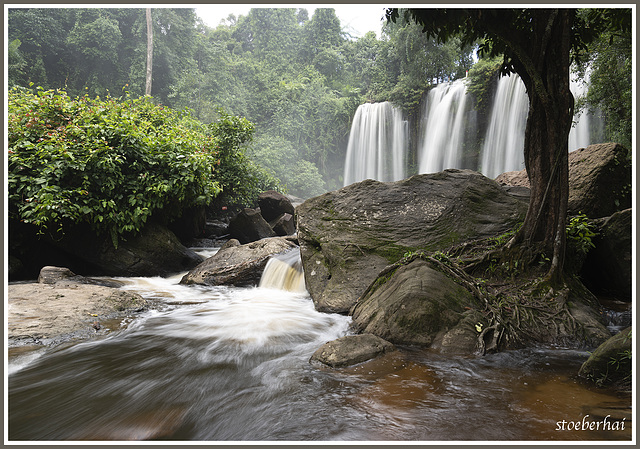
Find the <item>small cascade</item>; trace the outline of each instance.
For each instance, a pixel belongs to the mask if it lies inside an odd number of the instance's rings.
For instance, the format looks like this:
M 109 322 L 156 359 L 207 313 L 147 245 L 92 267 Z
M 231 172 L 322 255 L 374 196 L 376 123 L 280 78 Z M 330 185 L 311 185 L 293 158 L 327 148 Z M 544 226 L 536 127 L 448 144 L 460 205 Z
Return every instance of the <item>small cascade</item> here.
M 462 168 L 462 146 L 464 138 L 466 105 L 466 85 L 463 80 L 458 80 L 451 83 L 443 83 L 430 90 L 426 99 L 421 132 L 422 138 L 418 152 L 419 173 L 434 173 L 449 168 Z
M 349 138 L 345 161 L 344 180 L 344 186 L 367 179 L 372 179 L 380 181 L 397 181 L 405 178 L 406 174 L 405 164 L 408 138 L 408 123 L 403 119 L 401 110 L 395 107 L 388 102 L 368 103 L 359 106 L 354 116 Z
M 524 84 L 518 76 L 512 75 L 500 77 L 496 91 L 488 129 L 482 151 L 481 164 L 480 168 L 482 173 L 489 178 L 494 178 L 503 172 L 520 170 L 524 168 L 524 135 L 529 103 Z
M 266 265 L 258 287 L 284 290 L 292 292 L 304 293 L 306 290 L 302 265 L 299 248 L 283 253 L 270 258 Z

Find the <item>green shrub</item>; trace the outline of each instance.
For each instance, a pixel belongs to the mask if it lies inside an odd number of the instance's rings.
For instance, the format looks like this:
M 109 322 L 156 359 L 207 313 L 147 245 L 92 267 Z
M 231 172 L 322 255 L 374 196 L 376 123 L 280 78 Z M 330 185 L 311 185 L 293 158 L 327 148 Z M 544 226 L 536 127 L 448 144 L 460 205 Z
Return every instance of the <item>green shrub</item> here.
M 96 233 L 110 235 L 115 247 L 123 234 L 139 232 L 152 215 L 166 221 L 178 217 L 185 208 L 208 204 L 221 190 L 220 181 L 215 177 L 214 169 L 220 162 L 218 153 L 220 146 L 228 144 L 225 140 L 209 132 L 206 126 L 195 120 L 186 111 L 178 112 L 152 103 L 151 97 L 91 99 L 87 97 L 71 98 L 63 91 L 13 88 L 8 95 L 8 171 L 9 214 L 11 218 L 35 225 L 43 232 L 63 232 L 67 226 L 87 222 Z
M 598 235 L 594 230 L 594 226 L 590 223 L 588 218 L 585 214 L 581 213 L 576 216 L 570 218 L 568 222 L 566 230 L 569 243 L 574 245 L 577 251 L 581 254 L 586 255 L 591 248 L 595 247 L 592 239 Z
M 217 109 L 217 120 L 209 125 L 210 132 L 219 137 L 218 149 L 220 161 L 220 165 L 216 172 L 215 177 L 223 189 L 216 201 L 219 205 L 236 209 L 255 206 L 260 193 L 267 190 L 282 190 L 279 184 L 279 180 L 262 167 L 255 164 L 246 153 L 245 145 L 253 139 L 254 125 L 245 118 L 233 116 L 226 113 L 221 109 Z

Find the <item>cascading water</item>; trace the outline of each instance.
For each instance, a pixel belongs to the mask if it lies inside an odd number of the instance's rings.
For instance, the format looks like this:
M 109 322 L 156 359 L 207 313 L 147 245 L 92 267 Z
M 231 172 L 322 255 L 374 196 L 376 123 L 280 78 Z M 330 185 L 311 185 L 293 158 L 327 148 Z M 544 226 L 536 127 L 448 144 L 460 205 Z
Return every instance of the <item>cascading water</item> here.
M 466 95 L 466 83 L 462 80 L 458 80 L 451 83 L 444 83 L 437 86 L 428 93 L 424 111 L 421 134 L 423 137 L 418 152 L 419 173 L 434 173 L 449 168 L 460 168 L 462 164 L 462 145 L 465 131 Z
M 516 74 L 499 78 L 491 115 L 482 151 L 480 170 L 487 177 L 494 178 L 503 172 L 522 170 L 524 166 L 524 135 L 529 103 L 524 84 Z M 570 132 L 568 145 L 569 151 L 588 146 L 591 142 L 590 122 L 591 118 L 588 113 L 584 112 L 574 118 L 574 124 Z M 584 94 L 585 85 L 572 80 L 570 86 L 572 93 L 576 98 Z
M 354 116 L 349 138 L 345 162 L 344 179 L 344 186 L 367 179 L 374 179 L 380 181 L 395 181 L 404 179 L 406 172 L 405 168 L 408 128 L 407 122 L 403 119 L 401 111 L 388 102 L 368 103 L 359 106 Z
M 305 293 L 306 291 L 301 259 L 300 258 L 300 250 L 297 248 L 282 254 L 271 257 L 267 263 L 260 281 L 259 287 L 264 288 L 271 288 L 294 292 Z
M 574 123 L 569 136 L 569 142 L 568 147 L 570 152 L 587 146 L 592 143 L 591 140 L 591 136 L 592 116 L 586 111 L 578 111 L 574 117 Z M 587 83 L 582 83 L 572 79 L 571 82 L 571 89 L 576 101 L 585 95 L 588 88 Z
M 491 115 L 480 162 L 481 171 L 486 177 L 494 178 L 500 174 L 509 171 L 521 170 L 524 166 L 524 133 L 529 104 L 524 84 L 516 75 L 500 77 L 496 91 Z

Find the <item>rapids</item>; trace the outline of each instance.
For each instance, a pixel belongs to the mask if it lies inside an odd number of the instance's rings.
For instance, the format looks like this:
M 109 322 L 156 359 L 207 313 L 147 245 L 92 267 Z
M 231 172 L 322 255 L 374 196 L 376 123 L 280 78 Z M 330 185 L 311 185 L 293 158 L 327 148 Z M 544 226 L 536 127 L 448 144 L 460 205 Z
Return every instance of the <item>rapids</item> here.
M 179 285 L 181 274 L 167 278 L 118 278 L 127 288 L 159 302 L 160 306 L 124 323 L 112 323 L 112 331 L 107 337 L 46 349 L 9 353 L 8 400 L 8 437 L 11 441 L 106 440 L 258 441 L 343 441 L 620 440 L 629 440 L 631 427 L 630 398 L 576 379 L 575 373 L 588 354 L 585 350 L 542 348 L 511 351 L 480 357 L 449 357 L 428 350 L 406 347 L 374 360 L 348 368 L 331 369 L 309 363 L 310 356 L 322 343 L 349 334 L 350 317 L 317 312 L 305 290 L 287 291 L 271 287 L 234 288 Z M 557 431 L 558 422 L 582 420 L 586 414 L 593 419 L 625 423 L 625 430 L 593 431 Z M 293 256 L 272 264 L 277 272 L 285 264 L 292 268 L 284 278 L 300 275 Z

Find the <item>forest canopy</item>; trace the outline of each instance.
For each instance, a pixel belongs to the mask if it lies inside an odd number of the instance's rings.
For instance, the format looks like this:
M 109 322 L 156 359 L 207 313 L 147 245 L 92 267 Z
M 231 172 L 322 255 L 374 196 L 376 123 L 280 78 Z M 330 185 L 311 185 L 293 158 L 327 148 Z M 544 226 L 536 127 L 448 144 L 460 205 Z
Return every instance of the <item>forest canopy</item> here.
M 198 18 L 193 8 L 153 8 L 153 79 L 151 95 L 153 103 L 181 111 L 188 108 L 192 117 L 207 125 L 219 119 L 220 106 L 231 117 L 243 117 L 255 127 L 253 139 L 242 157 L 253 161 L 278 180 L 281 189 L 304 199 L 342 186 L 343 164 L 352 119 L 358 106 L 366 102 L 392 101 L 410 120 L 418 115 L 424 96 L 435 84 L 468 76 L 474 92 L 479 95 L 477 107 L 486 108 L 491 89 L 486 87 L 494 75 L 491 61 L 485 61 L 483 70 L 472 70 L 476 62 L 474 46 L 462 47 L 456 38 L 442 44 L 422 33 L 419 25 L 402 19 L 384 24 L 379 38 L 373 32 L 356 39 L 348 34 L 332 8 L 317 8 L 311 16 L 304 8 L 252 8 L 246 16 L 230 16 L 216 27 L 208 27 Z M 145 10 L 140 8 L 10 8 L 8 15 L 8 86 L 40 86 L 45 90 L 62 89 L 70 96 L 118 97 L 127 92 L 134 98 L 145 94 L 147 39 Z M 607 138 L 631 146 L 631 82 L 631 36 L 616 36 L 615 45 L 607 46 L 606 37 L 587 51 L 586 61 L 596 65 L 589 70 L 594 91 L 589 94 L 590 107 L 609 118 Z
M 311 18 L 305 8 L 253 9 L 245 16 L 231 17 L 215 28 L 205 26 L 192 9 L 162 8 L 152 10 L 154 32 L 152 101 L 177 110 L 189 108 L 195 118 L 206 124 L 216 119 L 218 107 L 223 107 L 230 115 L 244 117 L 255 125 L 255 140 L 247 154 L 281 181 L 282 187 L 292 194 L 305 198 L 342 186 L 342 166 L 352 118 L 358 106 L 367 101 L 392 100 L 408 111 L 417 107 L 421 97 L 433 82 L 462 77 L 472 64 L 471 49 L 462 51 L 454 45 L 438 46 L 416 31 L 413 23 L 385 24 L 380 40 L 372 32 L 356 40 L 345 32 L 333 9 L 316 9 Z M 83 8 L 21 8 L 9 10 L 9 86 L 26 86 L 32 83 L 45 89 L 63 89 L 71 96 L 120 95 L 124 89 L 134 97 L 145 93 L 146 30 L 144 9 L 128 8 L 91 9 Z

